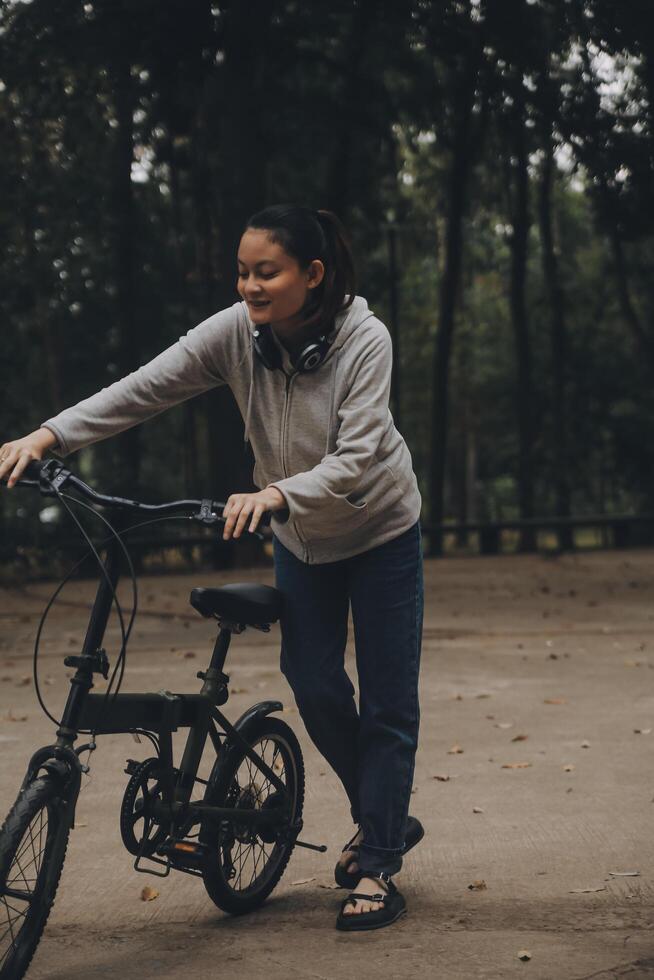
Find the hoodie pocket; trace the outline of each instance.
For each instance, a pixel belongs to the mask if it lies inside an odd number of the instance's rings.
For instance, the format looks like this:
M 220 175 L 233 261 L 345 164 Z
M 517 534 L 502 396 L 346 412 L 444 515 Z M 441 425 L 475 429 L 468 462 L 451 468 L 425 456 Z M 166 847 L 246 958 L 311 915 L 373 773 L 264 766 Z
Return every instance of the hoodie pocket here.
M 313 513 L 303 515 L 301 521 L 303 530 L 309 540 L 317 540 L 334 537 L 341 537 L 357 529 L 367 522 L 369 515 L 368 503 L 364 500 L 353 501 L 346 496 L 331 495 L 330 502 Z

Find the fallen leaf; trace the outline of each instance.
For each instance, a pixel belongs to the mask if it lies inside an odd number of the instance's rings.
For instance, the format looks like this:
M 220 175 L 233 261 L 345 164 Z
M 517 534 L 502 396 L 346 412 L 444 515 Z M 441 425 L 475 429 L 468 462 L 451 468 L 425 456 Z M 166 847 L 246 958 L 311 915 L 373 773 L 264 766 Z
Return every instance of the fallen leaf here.
M 513 723 L 509 722 L 499 722 L 493 727 L 497 727 L 501 729 L 508 729 L 512 727 L 513 727 Z
M 300 885 L 305 884 L 311 882 L 315 880 L 315 876 L 313 877 L 306 878 L 294 880 L 289 884 L 294 885 Z
M 23 722 L 28 720 L 28 716 L 20 714 L 14 714 L 13 709 L 10 709 L 7 716 L 7 720 L 14 722 Z
M 458 744 L 454 744 L 448 751 L 448 754 L 460 754 L 464 751 Z
M 142 901 L 147 902 L 155 900 L 159 895 L 159 891 L 151 886 L 146 886 L 141 890 L 140 897 Z
M 623 872 L 609 872 L 609 875 L 613 877 L 631 877 L 640 876 L 640 871 L 625 871 Z
M 516 742 L 523 741 L 528 739 L 528 735 L 524 734 L 518 734 L 511 739 L 512 742 Z
M 472 811 L 474 813 L 483 813 L 484 811 L 483 809 L 479 807 L 473 806 Z
M 31 675 L 25 675 L 17 682 L 17 686 L 27 686 L 31 684 L 32 680 Z
M 463 700 L 463 696 L 461 694 L 457 694 L 455 695 L 450 695 L 449 698 L 451 700 L 459 700 L 459 701 Z
M 652 730 L 651 728 L 646 728 L 648 729 L 634 729 L 634 733 L 639 734 L 650 734 Z
M 487 889 L 487 885 L 484 879 L 473 880 L 473 882 L 467 886 L 469 890 L 483 890 Z
M 248 689 L 247 688 L 237 687 L 233 687 L 229 689 L 230 694 L 235 694 L 248 693 Z
M 567 700 L 564 698 L 548 698 L 543 700 L 545 704 L 557 705 L 562 704 L 566 704 Z
M 581 747 L 584 748 L 589 748 L 590 746 L 590 742 L 586 740 L 584 740 L 583 742 L 582 740 Z
M 570 890 L 570 893 L 577 894 L 582 894 L 599 892 L 603 890 L 606 890 L 606 886 L 598 886 L 596 887 L 582 888 L 578 888 Z
M 192 659 L 196 657 L 196 655 L 194 651 L 188 651 L 184 652 L 183 657 L 186 659 Z
M 528 961 L 532 959 L 532 954 L 527 950 L 519 950 L 517 956 L 522 961 Z
M 448 775 L 442 774 L 438 774 L 433 776 L 434 779 L 445 782 L 445 781 L 449 781 L 451 777 Z
M 502 764 L 501 768 L 513 769 L 524 768 L 532 766 L 532 763 L 528 762 L 516 762 L 512 763 Z
M 479 699 L 490 698 L 492 694 L 488 693 L 480 693 L 476 695 L 476 698 Z
M 570 772 L 575 770 L 575 765 L 573 764 L 566 764 L 562 767 L 566 772 Z

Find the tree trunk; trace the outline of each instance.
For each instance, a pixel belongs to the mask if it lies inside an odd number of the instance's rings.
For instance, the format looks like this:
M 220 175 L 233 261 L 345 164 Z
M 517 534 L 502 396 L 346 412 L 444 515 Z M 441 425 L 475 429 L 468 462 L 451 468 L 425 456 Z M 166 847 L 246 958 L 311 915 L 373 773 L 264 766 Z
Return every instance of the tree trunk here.
M 141 357 L 140 339 L 142 331 L 137 324 L 134 244 L 137 239 L 134 210 L 133 189 L 131 177 L 133 158 L 133 127 L 134 95 L 131 74 L 131 61 L 127 49 L 117 43 L 111 67 L 112 72 L 117 126 L 115 132 L 115 175 L 113 199 L 114 215 L 115 270 L 117 294 L 117 314 L 119 333 L 118 363 L 121 378 L 133 371 L 140 365 Z M 117 482 L 124 486 L 129 485 L 131 493 L 137 496 L 141 493 L 140 480 L 141 461 L 140 444 L 140 428 L 135 426 L 116 439 L 119 456 Z M 124 14 L 123 21 L 126 33 L 130 30 L 129 17 Z
M 528 196 L 529 186 L 525 120 L 525 108 L 521 78 L 519 74 L 514 97 L 515 110 L 511 120 L 510 154 L 516 161 L 511 167 L 513 188 L 512 231 L 510 238 L 511 265 L 510 280 L 510 309 L 516 349 L 516 410 L 519 442 L 518 457 L 518 500 L 520 517 L 526 519 L 534 517 L 533 466 L 533 453 L 534 433 L 533 429 L 531 348 L 526 300 L 527 254 L 530 222 Z M 519 551 L 535 551 L 536 536 L 533 528 L 520 529 Z
M 439 322 L 433 359 L 433 390 L 430 465 L 430 523 L 435 526 L 430 538 L 430 555 L 443 554 L 443 533 L 435 528 L 444 521 L 444 486 L 447 451 L 449 365 L 453 338 L 462 264 L 463 242 L 463 226 L 467 191 L 478 143 L 473 137 L 473 110 L 482 49 L 480 44 L 471 50 L 456 98 L 454 141 L 448 178 L 447 205 L 443 268 L 439 293 Z
M 345 221 L 350 203 L 350 185 L 352 145 L 355 137 L 360 136 L 361 118 L 360 114 L 362 77 L 365 70 L 365 57 L 370 31 L 379 15 L 380 0 L 359 0 L 352 11 L 351 30 L 343 55 L 343 81 L 341 103 L 341 110 L 336 117 L 336 127 L 331 144 L 333 150 L 327 176 L 326 198 L 328 207 Z
M 555 473 L 556 515 L 560 517 L 569 517 L 571 512 L 571 496 L 569 474 L 570 465 L 567 432 L 567 357 L 565 303 L 553 233 L 552 218 L 552 188 L 555 166 L 550 131 L 544 134 L 544 158 L 539 188 L 539 220 L 544 277 L 549 300 L 551 324 L 552 388 L 553 433 L 554 437 L 553 456 Z M 574 547 L 572 528 L 564 527 L 558 531 L 559 548 L 570 550 Z

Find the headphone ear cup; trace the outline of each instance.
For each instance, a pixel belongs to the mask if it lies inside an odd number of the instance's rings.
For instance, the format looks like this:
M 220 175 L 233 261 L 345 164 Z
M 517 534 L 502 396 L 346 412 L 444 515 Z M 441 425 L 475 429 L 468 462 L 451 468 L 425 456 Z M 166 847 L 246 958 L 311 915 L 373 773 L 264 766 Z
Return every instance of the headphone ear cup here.
M 273 371 L 282 368 L 281 354 L 270 335 L 270 329 L 269 325 L 265 324 L 259 328 L 255 329 L 252 334 L 253 350 L 262 364 L 269 370 Z
M 320 336 L 317 341 L 311 341 L 304 346 L 295 359 L 294 364 L 295 368 L 301 373 L 310 373 L 318 369 L 323 362 L 330 347 L 330 345 L 325 336 Z

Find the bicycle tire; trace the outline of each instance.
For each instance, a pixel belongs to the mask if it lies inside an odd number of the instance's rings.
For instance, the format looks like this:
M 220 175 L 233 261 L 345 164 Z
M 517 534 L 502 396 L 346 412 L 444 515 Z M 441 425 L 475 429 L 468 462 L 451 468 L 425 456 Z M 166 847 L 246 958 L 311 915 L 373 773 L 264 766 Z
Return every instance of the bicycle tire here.
M 60 799 L 59 784 L 48 775 L 36 779 L 21 792 L 0 829 L 0 980 L 20 980 L 25 975 L 41 937 L 54 902 L 65 858 L 70 831 L 70 826 Z M 17 898 L 18 891 L 29 898 Z M 48 823 L 44 829 L 44 818 Z M 24 887 L 16 888 L 17 883 Z
M 203 873 L 204 884 L 210 898 L 219 908 L 233 915 L 244 914 L 260 906 L 278 883 L 287 865 L 295 845 L 295 840 L 267 840 L 271 835 L 269 831 L 263 837 L 246 828 L 224 821 L 220 825 L 205 818 L 201 824 L 199 840 L 208 847 L 211 857 L 207 859 Z M 253 792 L 252 763 L 237 743 L 224 750 L 214 764 L 204 801 L 219 806 L 250 805 L 264 809 L 268 799 L 273 806 L 278 792 L 273 790 L 262 800 L 263 787 Z M 287 784 L 293 800 L 291 818 L 293 822 L 301 818 L 304 799 L 304 765 L 300 745 L 292 729 L 282 720 L 265 716 L 253 724 L 245 735 L 249 743 L 274 769 L 276 755 L 273 751 L 272 761 L 265 757 L 266 748 L 258 749 L 264 741 L 273 742 L 283 759 L 283 774 L 276 772 Z M 234 886 L 235 868 L 233 851 L 238 842 L 250 847 L 259 846 L 264 856 L 260 869 L 255 856 L 255 873 L 244 888 Z M 238 854 L 240 872 L 246 861 L 246 856 Z M 262 782 L 272 786 L 262 773 Z M 266 844 L 271 846 L 270 854 L 266 855 Z

